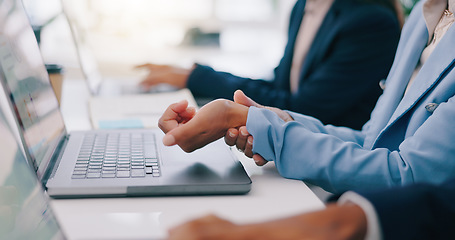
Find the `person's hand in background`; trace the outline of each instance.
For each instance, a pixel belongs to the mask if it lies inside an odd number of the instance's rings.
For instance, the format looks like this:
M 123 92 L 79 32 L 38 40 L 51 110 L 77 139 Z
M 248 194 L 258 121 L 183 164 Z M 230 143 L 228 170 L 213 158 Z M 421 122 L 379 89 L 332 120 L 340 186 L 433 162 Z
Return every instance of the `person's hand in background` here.
M 170 230 L 168 240 L 238 240 L 242 239 L 255 240 L 291 240 L 304 239 L 321 240 L 344 239 L 359 240 L 365 238 L 367 227 L 367 221 L 366 216 L 361 207 L 353 204 L 338 205 L 336 204 L 330 204 L 323 210 L 302 214 L 291 217 L 260 223 L 238 225 L 213 215 L 210 215 L 185 223 Z
M 140 85 L 146 89 L 150 89 L 150 88 L 159 84 L 168 84 L 174 87 L 181 89 L 186 87 L 187 81 L 192 69 L 187 69 L 179 67 L 172 66 L 166 65 L 160 65 L 147 63 L 142 65 L 136 66 L 136 68 L 141 69 L 147 69 L 149 72 L 145 79 L 141 81 Z

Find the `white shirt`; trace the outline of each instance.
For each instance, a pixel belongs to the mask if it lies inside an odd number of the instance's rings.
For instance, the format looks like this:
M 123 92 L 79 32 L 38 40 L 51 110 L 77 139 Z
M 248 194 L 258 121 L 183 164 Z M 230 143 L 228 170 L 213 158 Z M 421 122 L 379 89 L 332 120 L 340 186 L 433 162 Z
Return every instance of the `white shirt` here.
M 294 51 L 290 75 L 290 87 L 292 94 L 298 91 L 300 76 L 300 71 L 305 59 L 307 54 L 320 27 L 327 13 L 335 0 L 307 0 L 305 6 L 304 13 L 296 39 L 294 47 Z
M 428 45 L 423 51 L 420 59 L 409 81 L 406 91 L 407 92 L 411 85 L 413 81 L 419 72 L 421 68 L 433 51 L 442 38 L 450 27 L 455 21 L 454 13 L 455 11 L 455 0 L 429 0 L 423 4 L 423 13 L 425 20 L 426 25 L 429 33 Z M 447 8 L 449 12 L 445 11 Z

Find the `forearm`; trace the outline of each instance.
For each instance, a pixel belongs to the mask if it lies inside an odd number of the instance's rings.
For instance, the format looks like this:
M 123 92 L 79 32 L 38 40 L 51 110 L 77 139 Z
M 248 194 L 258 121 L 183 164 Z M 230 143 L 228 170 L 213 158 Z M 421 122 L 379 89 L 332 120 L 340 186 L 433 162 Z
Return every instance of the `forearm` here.
M 236 90 L 241 89 L 250 88 L 254 88 L 258 90 L 263 90 L 269 86 L 270 82 L 258 79 L 254 79 L 241 77 L 226 72 L 216 71 L 211 67 L 197 64 L 195 66 L 188 78 L 187 86 L 192 92 L 196 96 L 216 98 L 221 98 L 226 99 L 233 100 L 233 94 Z
M 392 155 L 387 149 L 379 149 L 372 151 L 365 149 L 359 144 L 351 142 L 346 142 L 337 137 L 325 134 L 311 132 L 302 124 L 296 121 L 284 122 L 273 113 L 263 109 L 251 108 L 248 118 L 247 127 L 248 132 L 254 137 L 253 152 L 262 156 L 265 160 L 274 161 L 280 173 L 283 177 L 308 181 L 332 192 L 341 192 L 350 189 L 366 189 L 375 186 L 391 186 L 400 184 L 400 182 L 394 182 L 388 164 L 394 161 L 398 162 L 402 160 L 396 152 Z M 402 181 L 408 181 L 410 177 L 406 176 Z M 402 167 L 397 167 L 394 171 L 398 172 Z M 412 174 L 409 170 L 404 174 Z
M 331 125 L 325 125 L 317 119 L 310 116 L 304 115 L 290 111 L 286 111 L 294 120 L 300 123 L 304 124 L 305 128 L 315 133 L 320 133 L 327 134 L 338 137 L 344 141 L 348 141 L 356 143 L 363 146 L 365 135 L 362 131 L 356 130 L 351 129 L 351 128 L 335 126 Z
M 240 226 L 237 231 L 238 239 L 259 240 L 274 240 L 278 239 L 283 240 L 308 239 L 364 239 L 366 231 L 366 219 L 365 215 L 360 207 L 354 204 L 339 206 L 332 204 L 325 209 L 318 211 L 297 215 L 292 217 L 275 220 L 263 223 L 259 223 Z
M 415 182 L 423 182 L 436 183 L 441 182 L 451 177 L 455 168 L 455 161 L 451 161 L 455 147 L 449 139 L 453 139 L 455 131 L 451 126 L 455 101 L 449 101 L 449 104 L 441 104 L 433 115 L 421 125 L 414 135 L 407 137 L 394 151 L 383 146 L 377 146 L 373 149 L 357 143 L 344 141 L 338 137 L 323 133 L 315 133 L 307 129 L 304 123 L 294 121 L 284 122 L 273 113 L 264 109 L 251 108 L 248 115 L 247 130 L 254 137 L 253 152 L 262 156 L 265 160 L 274 161 L 280 174 L 287 178 L 303 180 L 318 185 L 331 192 L 343 192 L 347 190 L 365 190 L 377 187 L 387 187 L 411 184 Z

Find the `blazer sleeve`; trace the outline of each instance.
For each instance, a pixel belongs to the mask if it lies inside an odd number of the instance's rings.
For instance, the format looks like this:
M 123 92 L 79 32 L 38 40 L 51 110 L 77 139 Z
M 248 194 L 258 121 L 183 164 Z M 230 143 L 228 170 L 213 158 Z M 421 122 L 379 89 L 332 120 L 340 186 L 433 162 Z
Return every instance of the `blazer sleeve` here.
M 303 118 L 298 121 L 284 122 L 274 113 L 266 109 L 250 107 L 246 126 L 249 133 L 254 137 L 253 152 L 259 154 L 269 161 L 274 161 L 278 171 L 283 176 L 287 178 L 303 180 L 321 187 L 328 191 L 336 193 L 343 192 L 347 190 L 362 190 L 395 186 L 407 185 L 417 182 L 441 183 L 450 178 L 455 171 L 455 162 L 453 158 L 455 150 L 455 146 L 452 141 L 455 137 L 455 130 L 452 125 L 455 114 L 455 98 L 451 97 L 448 102 L 441 103 L 438 108 L 420 127 L 414 134 L 401 141 L 397 149 L 379 148 L 369 148 L 362 145 L 364 138 L 353 130 L 349 130 L 345 128 L 328 128 L 312 118 Z M 345 136 L 352 140 L 346 141 Z
M 367 120 L 380 92 L 378 85 L 379 80 L 386 77 L 392 62 L 399 36 L 399 24 L 388 11 L 375 11 L 369 15 L 363 14 L 342 21 L 342 26 L 334 26 L 337 32 L 323 33 L 328 35 L 336 34 L 326 52 L 322 53 L 317 63 L 301 81 L 299 92 L 292 94 L 289 89 L 289 71 L 292 58 L 292 50 L 288 44 L 285 54 L 275 72 L 275 78 L 271 81 L 259 80 L 253 81 L 248 78 L 243 78 L 224 72 L 219 72 L 207 66 L 198 65 L 189 77 L 188 88 L 197 96 L 232 99 L 233 92 L 238 89 L 242 90 L 250 97 L 261 104 L 289 110 L 316 117 L 326 124 L 347 125 L 349 121 L 343 122 L 337 121 L 350 109 L 349 116 L 362 112 L 361 122 L 351 126 L 359 129 Z M 374 96 L 372 100 L 368 102 L 368 110 L 364 110 L 362 106 L 370 96 Z M 350 119 L 360 119 L 357 115 Z M 351 110 L 358 107 L 357 111 Z
M 455 178 L 440 185 L 434 185 L 422 183 L 399 188 L 394 188 L 383 191 L 369 192 L 359 193 L 371 202 L 375 208 L 379 219 L 384 239 L 389 240 L 413 239 L 417 240 L 436 239 L 455 239 Z

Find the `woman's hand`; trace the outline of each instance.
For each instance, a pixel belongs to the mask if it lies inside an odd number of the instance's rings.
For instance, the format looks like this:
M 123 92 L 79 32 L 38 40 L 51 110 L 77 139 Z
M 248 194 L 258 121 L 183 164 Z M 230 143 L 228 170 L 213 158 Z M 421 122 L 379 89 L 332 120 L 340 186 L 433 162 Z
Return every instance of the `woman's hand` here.
M 246 124 L 248 112 L 248 107 L 233 102 L 228 100 L 220 99 L 210 102 L 204 106 L 196 113 L 192 109 L 187 107 L 188 103 L 185 101 L 170 105 L 159 120 L 159 126 L 166 134 L 163 139 L 164 145 L 169 146 L 177 144 L 186 152 L 191 152 L 208 144 L 224 136 L 226 132 L 229 128 L 236 128 Z
M 230 128 L 226 133 L 224 138 L 226 143 L 231 146 L 235 146 L 234 145 L 248 157 L 253 158 L 257 166 L 262 166 L 269 162 L 264 159 L 258 154 L 253 154 L 252 150 L 254 138 L 247 132 L 246 126 L 242 126 L 238 128 Z M 293 121 L 294 119 L 286 112 L 277 108 L 264 106 L 257 103 L 245 95 L 241 90 L 237 90 L 234 94 L 234 102 L 248 107 L 252 106 L 260 108 L 265 108 L 270 110 L 277 114 L 284 122 Z

